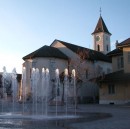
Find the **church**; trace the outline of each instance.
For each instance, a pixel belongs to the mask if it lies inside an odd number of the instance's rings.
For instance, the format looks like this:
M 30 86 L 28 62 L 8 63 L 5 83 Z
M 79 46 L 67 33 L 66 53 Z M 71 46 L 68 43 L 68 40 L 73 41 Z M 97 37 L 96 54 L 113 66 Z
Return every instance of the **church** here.
M 42 70 L 43 68 L 48 69 L 49 69 L 50 80 L 49 84 L 50 88 L 50 100 L 54 99 L 56 95 L 52 93 L 52 91 L 54 86 L 55 74 L 55 70 L 59 68 L 60 80 L 60 93 L 59 98 L 61 99 L 64 93 L 63 87 L 64 83 L 63 84 L 64 70 L 68 68 L 68 75 L 71 79 L 72 70 L 75 69 L 76 75 L 76 96 L 79 104 L 80 103 L 98 103 L 99 101 L 99 91 L 100 89 L 98 84 L 96 80 L 94 81 L 90 81 L 95 79 L 92 78 L 103 77 L 112 72 L 112 62 L 111 58 L 107 55 L 111 50 L 110 38 L 111 34 L 108 29 L 101 15 L 100 16 L 94 31 L 92 32 L 93 42 L 93 49 L 91 49 L 76 45 L 73 43 L 71 43 L 64 41 L 56 39 L 50 44 L 50 46 L 45 45 L 23 57 L 24 62 L 23 65 L 24 71 L 26 75 L 26 82 L 25 80 L 26 89 L 25 87 L 26 92 L 26 96 L 28 96 L 32 93 L 31 82 L 32 69 L 34 68 L 39 70 L 39 83 L 37 88 L 38 96 L 38 97 L 42 96 L 43 91 L 41 89 L 41 78 Z M 72 93 L 70 91 L 70 98 Z M 83 43 L 78 43 L 81 44 Z

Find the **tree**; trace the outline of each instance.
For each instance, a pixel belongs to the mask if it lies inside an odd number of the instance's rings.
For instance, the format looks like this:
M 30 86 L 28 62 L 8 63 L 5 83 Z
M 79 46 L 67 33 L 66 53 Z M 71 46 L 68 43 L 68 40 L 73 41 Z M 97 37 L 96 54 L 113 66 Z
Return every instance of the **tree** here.
M 75 80 L 77 81 L 75 82 L 76 84 L 75 96 L 76 95 L 74 98 L 75 100 L 73 101 L 76 101 L 76 108 L 77 106 L 77 94 L 79 89 L 81 88 L 82 84 L 82 83 L 85 79 L 84 80 L 85 76 L 84 73 L 83 75 L 84 71 L 85 71 L 89 68 L 88 67 L 86 64 L 86 58 L 87 58 L 89 57 L 88 52 L 86 49 L 80 50 L 80 48 L 77 52 L 77 56 L 78 55 L 75 59 L 70 59 L 69 61 L 68 74 L 69 84 L 70 86 L 72 82 L 73 84 L 72 80 L 73 76 L 72 78 L 73 74 L 72 76 L 72 70 L 75 69 L 76 73 Z M 63 84 L 63 89 L 62 100 L 64 103 L 64 94 L 65 90 L 64 83 L 64 76 L 65 78 L 64 73 L 63 71 L 60 75 L 60 79 L 62 84 Z
M 79 95 L 78 94 L 78 92 L 80 88 L 82 88 L 83 85 L 81 84 L 89 84 L 87 85 L 91 84 L 89 83 L 92 78 L 95 78 L 99 76 L 103 73 L 104 73 L 102 67 L 98 65 L 97 64 L 96 60 L 95 60 L 96 58 L 95 57 L 97 56 L 95 52 L 92 50 L 85 48 L 79 48 L 77 51 L 77 57 L 70 60 L 69 63 L 69 71 L 72 71 L 70 70 L 75 69 L 76 71 L 76 95 Z M 97 90 L 95 91 L 93 91 L 94 98 L 93 98 L 94 100 L 97 94 L 98 96 L 98 91 L 96 94 L 96 91 L 99 89 L 95 87 Z M 96 81 L 93 81 L 93 83 L 96 83 Z M 75 96 L 77 97 L 78 97 L 78 96 Z

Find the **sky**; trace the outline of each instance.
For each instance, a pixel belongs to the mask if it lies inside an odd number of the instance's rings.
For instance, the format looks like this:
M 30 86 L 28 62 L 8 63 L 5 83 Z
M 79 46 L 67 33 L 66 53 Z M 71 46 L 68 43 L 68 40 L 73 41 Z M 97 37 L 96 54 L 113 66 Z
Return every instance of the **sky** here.
M 22 58 L 28 54 L 36 50 L 45 45 L 49 45 L 56 39 L 68 42 L 73 44 L 78 45 L 92 49 L 93 49 L 93 38 L 91 34 L 94 30 L 98 21 L 100 14 L 100 6 L 102 11 L 101 14 L 104 21 L 108 29 L 112 34 L 111 39 L 111 46 L 112 50 L 115 49 L 115 43 L 117 39 L 120 42 L 130 37 L 130 0 L 0 0 L 0 72 L 2 72 L 5 65 L 7 72 L 12 72 L 13 69 L 16 68 L 17 73 L 22 73 L 22 64 L 24 61 Z

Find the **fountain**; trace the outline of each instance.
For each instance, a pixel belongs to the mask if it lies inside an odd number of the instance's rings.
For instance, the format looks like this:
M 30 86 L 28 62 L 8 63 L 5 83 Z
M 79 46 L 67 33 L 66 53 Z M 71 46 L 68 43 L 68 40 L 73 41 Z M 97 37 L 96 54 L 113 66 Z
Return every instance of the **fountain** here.
M 22 110 L 23 108 L 22 113 L 24 114 L 25 105 L 26 93 L 26 69 L 27 68 L 23 67 L 22 72 L 22 98 L 23 106 Z
M 16 77 L 17 79 L 17 73 L 15 68 L 14 68 L 11 75 L 12 81 L 12 93 L 13 107 L 13 111 L 14 113 L 15 105 L 16 100 L 17 102 L 17 97 L 18 89 L 17 82 Z
M 39 69 L 37 67 L 35 71 L 35 76 L 34 81 L 35 79 L 34 83 L 35 81 L 34 94 L 33 92 L 34 96 L 33 100 L 34 99 L 35 110 L 36 116 L 37 114 L 38 108 L 37 110 L 38 106 L 37 108 L 38 104 L 38 85 L 40 76 L 39 71 Z
M 77 93 L 76 89 L 77 91 L 76 86 L 76 76 L 75 69 L 73 69 L 72 72 L 72 78 L 73 84 L 74 94 L 73 95 L 74 99 L 74 103 L 75 107 L 74 106 L 75 111 L 75 115 L 76 115 L 77 103 L 77 94 L 75 93 Z
M 59 73 L 59 69 L 56 69 L 55 72 L 56 80 L 55 78 L 56 89 L 55 87 L 56 93 L 55 97 L 56 107 L 56 116 L 57 118 L 58 107 L 58 103 L 60 103 L 61 99 L 59 96 L 61 95 L 59 95 L 60 89 L 59 88 L 60 84 Z
M 45 74 L 45 70 L 46 69 L 42 68 L 42 87 L 41 91 L 43 92 L 42 97 L 42 103 L 41 101 L 42 105 L 42 114 L 43 116 L 43 111 L 45 100 L 46 89 L 45 80 L 46 72 Z M 46 107 L 47 107 L 47 106 L 46 105 Z M 46 114 L 47 114 L 47 113 L 46 112 Z
M 3 69 L 2 80 L 3 85 L 2 90 L 2 96 L 0 104 L 1 104 L 0 115 L 0 127 L 3 129 L 8 129 L 6 128 L 13 129 L 15 128 L 20 129 L 37 129 L 35 128 L 42 129 L 64 129 L 66 128 L 66 124 L 73 122 L 88 120 L 88 118 L 85 112 L 81 112 L 78 110 L 77 112 L 76 85 L 76 73 L 74 69 L 72 71 L 71 77 L 69 76 L 68 69 L 64 69 L 64 74 L 63 87 L 61 87 L 60 77 L 60 73 L 59 69 L 56 69 L 55 72 L 54 86 L 55 96 L 54 95 L 52 99 L 51 91 L 52 93 L 52 88 L 50 84 L 50 76 L 49 69 L 47 68 L 42 68 L 42 72 L 37 68 L 32 68 L 30 81 L 31 85 L 30 90 L 31 88 L 31 99 L 32 100 L 28 101 L 28 90 L 26 85 L 27 77 L 26 73 L 26 69 L 27 68 L 23 67 L 22 76 L 22 94 L 18 94 L 17 73 L 15 67 L 12 71 L 12 73 L 7 73 L 5 66 Z M 7 85 L 10 86 L 11 83 L 11 91 L 12 99 L 8 100 L 7 89 Z M 61 106 L 59 103 L 62 99 L 60 99 L 64 96 L 64 102 Z M 53 101 L 56 103 L 52 105 L 51 105 L 49 101 Z M 97 112 L 96 115 L 91 113 L 93 116 L 93 118 L 97 117 Z M 73 99 L 72 103 L 71 104 L 69 98 Z M 101 117 L 102 116 L 100 112 L 99 117 Z M 108 117 L 108 114 L 104 114 L 106 115 L 105 117 Z M 92 119 L 92 115 L 91 118 L 89 119 Z M 61 89 L 64 88 L 64 90 Z M 103 116 L 104 119 L 104 115 Z
M 6 68 L 4 66 L 3 68 L 2 81 L 2 86 L 3 84 L 2 91 L 2 105 L 1 103 L 2 113 L 3 111 L 3 107 L 5 95 L 5 84 L 7 75 Z
M 69 82 L 68 73 L 68 69 L 65 69 L 65 74 L 64 81 L 65 91 L 65 95 L 64 93 L 65 97 L 66 109 L 66 116 L 68 113 L 68 92 Z
M 0 119 L 6 119 L 13 120 L 17 119 L 22 120 L 55 120 L 72 119 L 80 116 L 76 115 L 78 116 L 74 116 L 74 115 L 70 113 L 69 115 L 68 102 L 68 94 L 69 86 L 68 69 L 65 69 L 64 85 L 65 89 L 64 98 L 65 96 L 65 105 L 59 105 L 59 101 L 61 101 L 61 90 L 60 85 L 59 69 L 56 69 L 55 72 L 55 96 L 53 99 L 55 103 L 53 106 L 50 106 L 49 103 L 51 96 L 51 92 L 52 88 L 50 85 L 50 80 L 49 69 L 47 68 L 42 68 L 42 69 L 41 73 L 38 68 L 32 68 L 30 83 L 31 81 L 31 92 L 32 98 L 30 102 L 27 101 L 28 96 L 26 82 L 26 69 L 27 68 L 23 67 L 22 74 L 22 96 L 21 94 L 19 99 L 18 96 L 18 92 L 17 77 L 17 73 L 15 68 L 13 69 L 11 74 L 9 74 L 11 79 L 12 93 L 12 100 L 10 100 L 9 104 L 12 104 L 12 111 L 4 112 L 3 113 L 3 109 L 7 109 L 6 105 L 4 105 L 6 99 L 5 98 L 6 94 L 5 87 L 5 80 L 7 80 L 7 77 L 8 75 L 6 71 L 6 69 L 4 66 L 3 71 L 3 87 L 2 92 L 3 90 L 2 107 L 0 117 Z M 72 77 L 74 84 L 75 82 L 75 71 L 72 71 L 72 72 L 73 77 Z

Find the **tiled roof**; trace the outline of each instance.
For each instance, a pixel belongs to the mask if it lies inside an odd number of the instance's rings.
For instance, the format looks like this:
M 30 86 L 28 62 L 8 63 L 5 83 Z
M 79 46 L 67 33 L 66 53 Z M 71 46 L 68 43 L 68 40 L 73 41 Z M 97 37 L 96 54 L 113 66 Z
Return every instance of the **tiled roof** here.
M 107 62 L 111 62 L 111 59 L 107 56 L 100 52 L 90 49 L 76 45 L 69 43 L 59 40 L 54 40 L 60 42 L 61 43 L 71 50 L 76 53 L 80 56 L 81 56 L 82 59 L 82 56 L 86 56 L 83 58 L 86 59 L 94 61 L 98 60 Z
M 127 39 L 122 42 L 117 44 L 117 48 L 118 47 L 130 46 L 130 38 Z
M 104 77 L 101 77 L 100 80 L 102 82 L 115 82 L 118 81 L 116 82 L 121 81 L 125 81 L 123 82 L 128 81 L 130 81 L 130 73 L 124 73 L 124 71 L 122 70 L 120 71 L 118 71 L 104 75 Z M 98 79 L 99 79 L 99 78 L 98 77 Z
M 101 32 L 105 32 L 111 35 L 111 34 L 108 30 L 102 17 L 100 15 L 100 17 L 97 24 L 95 29 L 93 33 L 91 34 L 93 34 Z
M 25 59 L 29 59 L 37 57 L 53 57 L 57 58 L 68 59 L 68 57 L 59 50 L 56 48 L 49 46 L 46 45 L 33 52 L 23 57 L 24 61 Z
M 119 48 L 126 47 L 130 46 L 130 38 L 129 38 L 125 40 L 120 43 L 117 44 L 117 48 L 112 51 L 106 54 L 109 56 L 123 55 L 123 50 Z
M 112 51 L 106 54 L 109 56 L 110 56 L 123 55 L 123 51 L 122 50 L 117 48 L 118 49 L 115 49 Z

